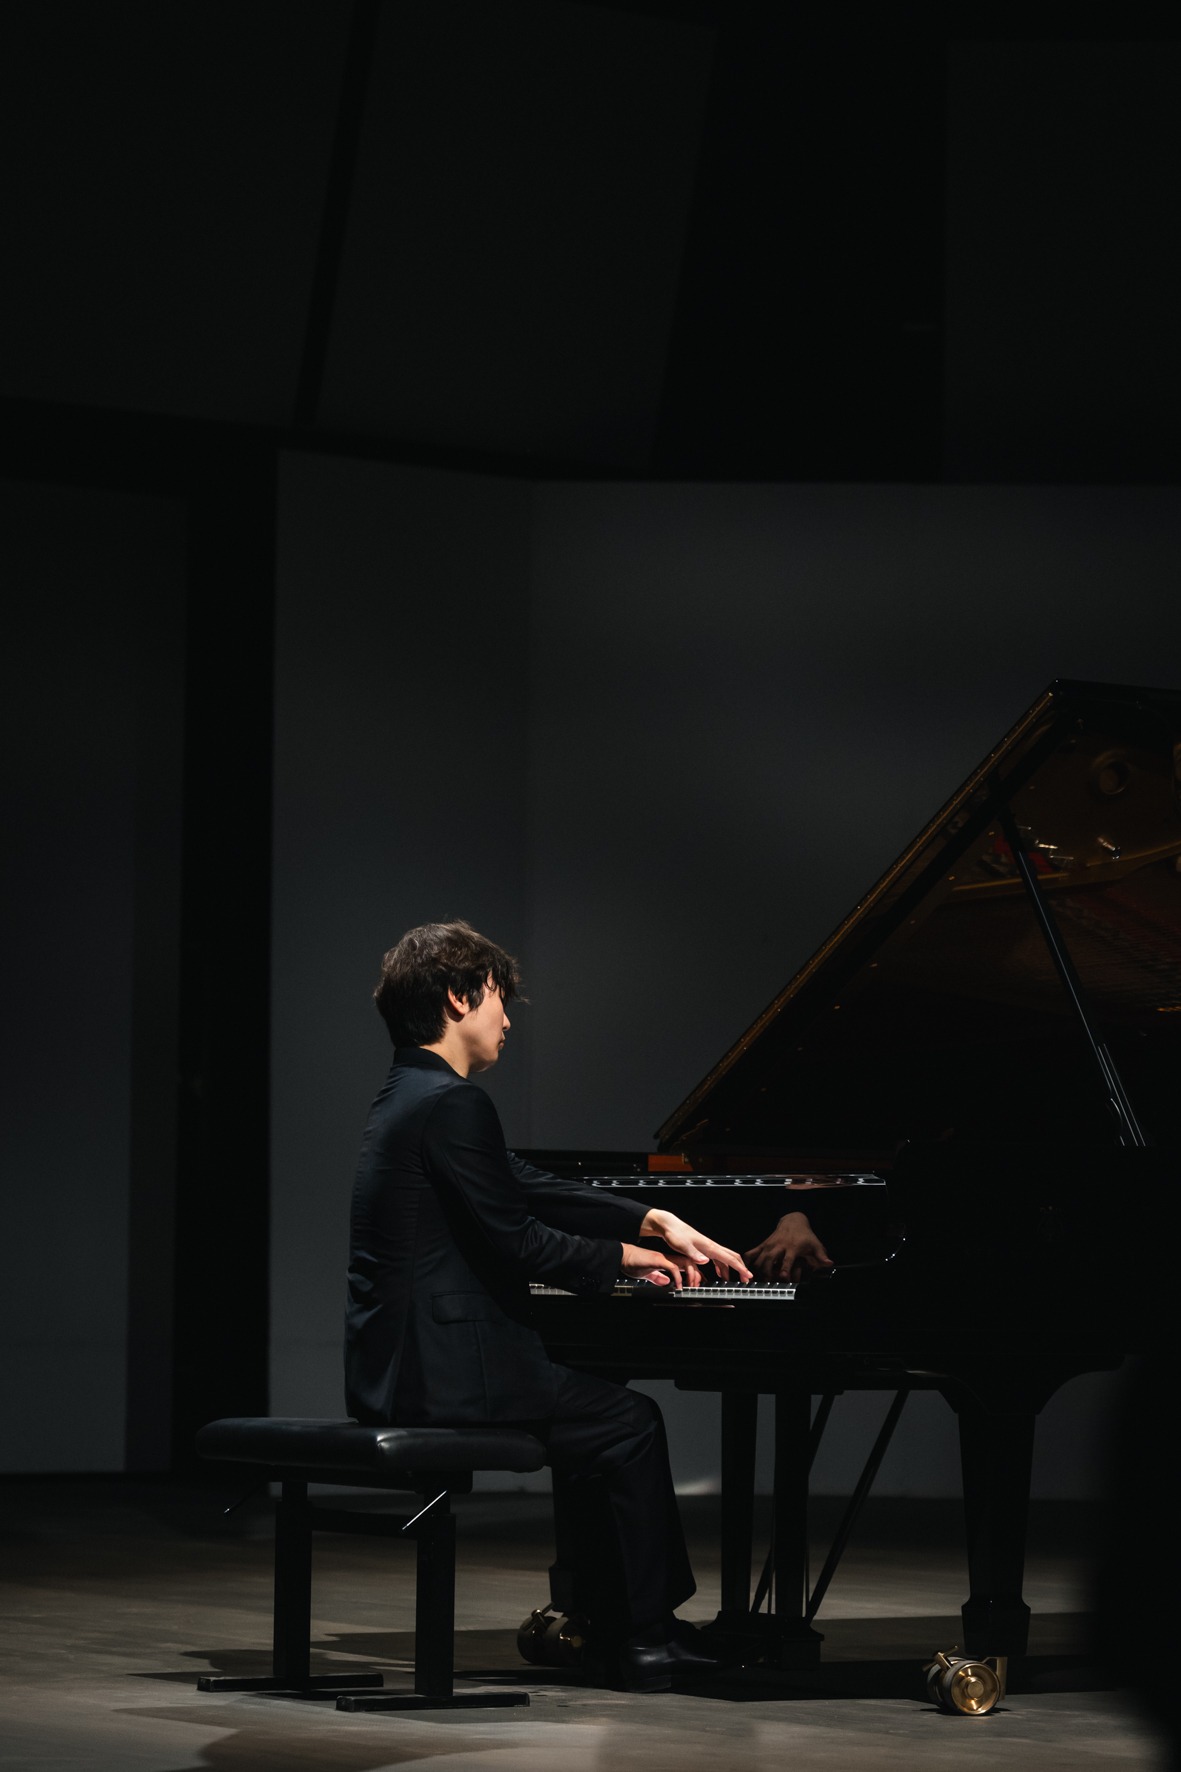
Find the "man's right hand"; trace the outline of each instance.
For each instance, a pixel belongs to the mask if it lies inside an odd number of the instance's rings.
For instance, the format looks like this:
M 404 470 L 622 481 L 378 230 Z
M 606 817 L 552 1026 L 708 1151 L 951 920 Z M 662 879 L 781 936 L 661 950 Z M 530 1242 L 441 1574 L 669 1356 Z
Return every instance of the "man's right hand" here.
M 683 1264 L 687 1263 L 696 1270 L 712 1265 L 719 1280 L 725 1281 L 734 1277 L 744 1284 L 752 1279 L 752 1273 L 738 1253 L 710 1239 L 671 1212 L 661 1209 L 649 1209 L 639 1228 L 639 1235 L 646 1237 L 659 1237 L 671 1251 L 674 1259 Z

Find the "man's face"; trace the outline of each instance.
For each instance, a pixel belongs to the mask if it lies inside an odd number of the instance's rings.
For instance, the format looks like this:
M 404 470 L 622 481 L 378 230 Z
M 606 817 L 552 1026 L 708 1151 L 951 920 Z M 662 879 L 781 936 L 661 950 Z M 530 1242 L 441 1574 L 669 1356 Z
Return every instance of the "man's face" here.
M 505 1036 L 511 1024 L 504 1007 L 499 989 L 489 976 L 480 1005 L 476 1009 L 469 1008 L 462 1024 L 465 1049 L 470 1062 L 470 1072 L 485 1071 L 496 1063 L 504 1044 Z

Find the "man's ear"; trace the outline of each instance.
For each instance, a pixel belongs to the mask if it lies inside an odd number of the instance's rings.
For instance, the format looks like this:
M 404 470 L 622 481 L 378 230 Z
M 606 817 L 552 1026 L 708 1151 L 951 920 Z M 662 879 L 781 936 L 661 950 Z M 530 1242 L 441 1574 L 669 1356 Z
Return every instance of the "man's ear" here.
M 458 996 L 449 987 L 448 998 L 445 1008 L 448 1019 L 452 1021 L 459 1021 L 465 1018 L 470 1012 L 470 1005 L 465 998 Z

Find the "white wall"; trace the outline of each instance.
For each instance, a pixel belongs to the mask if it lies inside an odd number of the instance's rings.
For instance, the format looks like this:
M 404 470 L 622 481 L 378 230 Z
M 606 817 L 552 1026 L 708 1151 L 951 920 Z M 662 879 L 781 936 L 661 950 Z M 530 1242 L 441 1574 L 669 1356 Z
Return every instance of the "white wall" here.
M 536 501 L 531 674 L 531 838 L 534 1138 L 539 1144 L 642 1145 L 1050 680 L 1056 677 L 1181 685 L 1181 495 L 1172 490 L 835 486 L 572 486 L 542 489 Z M 581 977 L 578 1013 L 569 1013 L 569 989 Z
M 171 1275 L 170 1211 L 174 1181 L 184 514 L 165 500 L 25 484 L 2 487 L 6 606 L 2 671 L 4 868 L 2 889 L 4 1106 L 0 1148 L 5 1192 L 0 1268 L 0 1469 L 10 1471 L 110 1471 L 167 1466 Z M 164 1311 L 152 1321 L 129 1309 L 129 1290 L 145 1283 L 144 1263 L 160 1269 L 150 1289 Z M 140 1235 L 143 1222 L 163 1227 L 156 1247 Z
M 525 868 L 526 698 L 522 662 L 527 650 L 527 489 L 513 483 L 289 455 L 280 478 L 277 622 L 272 1053 L 272 1413 L 335 1415 L 343 1411 L 342 1334 L 350 1193 L 362 1125 L 390 1059 L 388 1036 L 370 999 L 383 953 L 408 926 L 453 915 L 466 917 L 510 948 L 527 949 Z M 528 1069 L 521 1066 L 498 1075 L 494 1089 L 509 1122 L 521 1122 Z

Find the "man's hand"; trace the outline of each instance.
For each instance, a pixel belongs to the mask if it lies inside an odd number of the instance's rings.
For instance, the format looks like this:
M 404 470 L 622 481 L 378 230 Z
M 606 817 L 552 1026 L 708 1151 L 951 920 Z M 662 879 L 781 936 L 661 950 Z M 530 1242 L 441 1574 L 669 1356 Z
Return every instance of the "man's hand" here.
M 719 1279 L 726 1280 L 732 1272 L 742 1282 L 751 1281 L 752 1274 L 740 1255 L 707 1237 L 670 1212 L 660 1209 L 652 1209 L 647 1212 L 640 1226 L 640 1236 L 660 1237 L 676 1256 L 683 1257 L 686 1271 L 697 1272 L 696 1264 L 712 1264 Z M 695 1281 L 690 1279 L 689 1284 L 700 1284 L 700 1273 Z
M 624 1243 L 621 1274 L 631 1279 L 644 1279 L 659 1285 L 670 1285 L 679 1290 L 685 1285 L 696 1288 L 702 1284 L 700 1271 L 692 1262 L 671 1258 L 647 1248 Z
M 747 1258 L 759 1279 L 765 1283 L 799 1281 L 807 1271 L 829 1269 L 835 1265 L 813 1230 L 806 1215 L 799 1211 L 793 1211 L 782 1217 L 776 1227 L 762 1243 L 747 1253 Z

